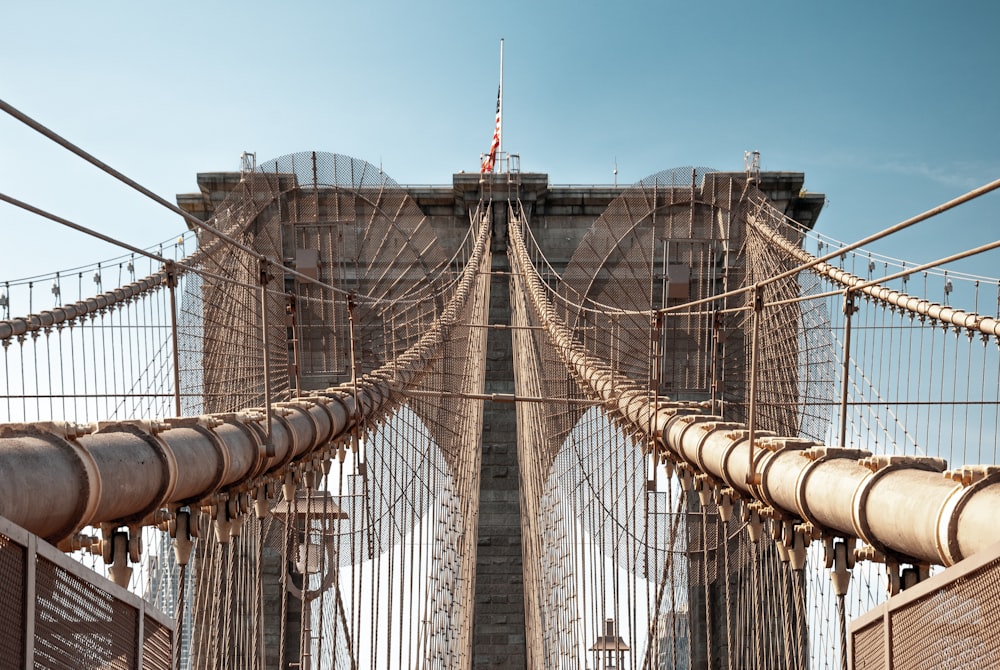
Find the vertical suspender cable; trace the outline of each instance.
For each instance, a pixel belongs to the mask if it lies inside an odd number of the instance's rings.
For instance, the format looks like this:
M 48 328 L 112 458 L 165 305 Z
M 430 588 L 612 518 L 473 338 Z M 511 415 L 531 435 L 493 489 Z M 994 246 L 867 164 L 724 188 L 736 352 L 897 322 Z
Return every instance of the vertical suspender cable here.
M 760 324 L 761 314 L 763 310 L 762 288 L 754 285 L 753 296 L 753 305 L 751 351 L 751 362 L 748 413 L 748 455 L 747 484 L 755 484 L 754 463 L 754 448 L 756 425 L 756 392 L 758 372 L 758 359 Z
M 179 348 L 176 298 L 175 291 L 177 283 L 176 267 L 172 261 L 168 261 L 164 266 L 166 281 L 169 292 L 172 347 L 173 376 L 174 390 L 174 406 L 175 416 L 179 417 L 182 415 L 180 391 Z
M 845 294 L 843 311 L 845 315 L 843 356 L 842 365 L 842 383 L 840 405 L 839 447 L 846 447 L 847 413 L 847 406 L 849 390 L 851 338 L 851 328 L 852 316 L 855 311 L 854 296 L 852 292 L 848 290 Z
M 265 431 L 268 455 L 273 455 L 273 448 L 271 437 L 272 424 L 271 385 L 269 358 L 269 322 L 267 312 L 267 285 L 269 281 L 270 262 L 262 258 L 259 263 L 259 276 L 263 362 L 263 376 L 265 411 Z

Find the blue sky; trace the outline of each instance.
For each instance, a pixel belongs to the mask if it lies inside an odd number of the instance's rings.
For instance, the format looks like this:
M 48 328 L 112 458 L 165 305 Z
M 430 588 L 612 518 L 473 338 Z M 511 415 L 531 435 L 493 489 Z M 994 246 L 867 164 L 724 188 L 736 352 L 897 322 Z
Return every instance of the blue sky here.
M 1000 177 L 1000 4 L 991 1 L 917 2 L 528 2 L 229 3 L 7 3 L 0 28 L 0 97 L 167 198 L 196 189 L 196 172 L 238 170 L 240 151 L 256 151 L 259 161 L 310 148 L 349 154 L 379 164 L 400 183 L 449 183 L 452 172 L 474 170 L 492 135 L 500 36 L 505 38 L 505 149 L 522 154 L 522 170 L 548 172 L 552 183 L 611 183 L 615 158 L 624 184 L 666 168 L 691 164 L 740 171 L 745 150 L 760 150 L 764 170 L 804 171 L 807 188 L 829 196 L 819 229 L 836 238 L 853 240 Z M 6 115 L 0 115 L 0 191 L 141 246 L 158 242 L 184 228 L 179 218 L 120 185 Z M 118 252 L 1 204 L 0 281 L 98 260 Z M 1000 235 L 1000 192 L 882 248 L 893 255 L 920 262 L 995 239 Z M 1000 275 L 998 263 L 982 261 L 977 270 Z

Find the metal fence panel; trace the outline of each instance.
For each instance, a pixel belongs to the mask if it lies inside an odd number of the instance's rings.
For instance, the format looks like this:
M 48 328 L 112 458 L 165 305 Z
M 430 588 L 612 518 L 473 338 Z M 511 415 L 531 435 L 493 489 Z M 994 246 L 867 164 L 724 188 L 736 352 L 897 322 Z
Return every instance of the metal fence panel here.
M 110 670 L 171 670 L 174 624 L 170 619 L 140 598 L 69 558 L 62 552 L 5 519 L 0 518 L 0 620 L 5 624 L 0 631 L 0 665 L 13 660 L 13 667 L 30 667 L 38 670 L 74 667 L 100 668 Z
M 859 670 L 890 667 L 896 670 L 920 670 L 931 667 L 958 670 L 1000 667 L 1000 638 L 994 633 L 1000 626 L 1000 543 L 967 559 L 890 599 L 872 611 L 852 622 L 850 631 L 852 668 Z

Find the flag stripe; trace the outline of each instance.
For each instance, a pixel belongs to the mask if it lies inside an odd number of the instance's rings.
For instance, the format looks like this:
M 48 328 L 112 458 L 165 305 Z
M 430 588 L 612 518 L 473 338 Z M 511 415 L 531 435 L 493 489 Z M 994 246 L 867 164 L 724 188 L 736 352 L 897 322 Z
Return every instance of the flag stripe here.
M 488 173 L 492 172 L 495 166 L 496 156 L 501 140 L 501 90 L 498 86 L 496 117 L 495 129 L 488 155 L 484 159 L 481 166 L 481 173 Z

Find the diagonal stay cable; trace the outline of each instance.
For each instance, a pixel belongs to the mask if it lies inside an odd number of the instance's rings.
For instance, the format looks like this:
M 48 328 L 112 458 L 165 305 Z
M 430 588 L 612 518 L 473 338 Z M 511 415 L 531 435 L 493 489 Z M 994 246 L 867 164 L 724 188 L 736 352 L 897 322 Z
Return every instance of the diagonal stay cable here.
M 168 201 L 61 136 L 39 122 L 14 107 L 0 98 L 0 109 L 46 137 L 56 143 L 164 207 L 181 216 L 186 220 L 201 229 L 207 231 L 234 246 L 254 256 L 260 256 L 255 251 L 229 236 L 209 226 L 193 215 Z
M 847 252 L 852 251 L 875 241 L 896 233 L 974 199 L 1000 188 L 1000 178 L 986 184 L 928 210 L 852 243 L 845 247 L 836 249 L 825 255 L 815 258 L 810 261 L 769 278 L 768 282 L 775 282 L 795 275 L 802 271 L 810 268 L 819 263 L 828 261 Z
M 135 246 L 59 216 L 3 193 L 0 193 L 0 200 L 36 215 L 50 220 L 108 243 L 128 250 L 134 253 L 162 263 L 167 263 L 171 261 L 160 255 Z
M 64 148 L 115 178 L 174 213 L 179 215 L 194 226 L 259 259 L 271 263 L 282 271 L 295 277 L 302 281 L 319 285 L 330 290 L 346 295 L 350 293 L 340 288 L 326 284 L 266 257 L 228 235 L 205 223 L 192 214 L 165 199 L 58 134 L 39 122 L 14 107 L 0 98 L 0 109 Z
M 998 248 L 1000 241 L 993 242 L 927 263 L 915 266 L 876 280 L 865 280 L 838 267 L 829 264 L 799 247 L 785 240 L 761 224 L 753 221 L 752 225 L 766 235 L 770 243 L 802 263 L 801 267 L 807 267 L 820 276 L 824 276 L 841 285 L 841 289 L 807 297 L 811 299 L 845 293 L 845 290 L 855 293 L 862 293 L 882 303 L 904 309 L 915 314 L 927 316 L 955 326 L 977 331 L 989 336 L 1000 336 L 1000 319 L 943 305 L 884 286 L 888 282 L 911 274 Z M 768 303 L 773 306 L 791 301 Z
M 0 340 L 61 323 L 133 298 L 161 286 L 171 271 L 175 268 L 236 286 L 257 290 L 258 286 L 245 283 L 233 278 L 217 274 L 195 266 L 206 254 L 197 252 L 180 260 L 171 260 L 160 255 L 131 245 L 4 194 L 0 192 L 0 200 L 70 228 L 162 263 L 164 267 L 151 275 L 99 295 L 51 310 L 44 310 L 32 315 L 0 321 Z
M 997 179 L 933 208 L 843 247 L 834 250 L 822 256 L 815 257 L 793 268 L 767 278 L 761 285 L 775 283 L 833 259 L 845 253 L 903 230 L 967 202 L 1000 188 L 1000 179 Z M 746 286 L 683 304 L 660 308 L 657 312 L 662 314 L 680 312 L 695 306 L 709 303 L 755 290 L 755 286 Z M 762 201 L 757 204 L 762 207 L 767 205 Z

